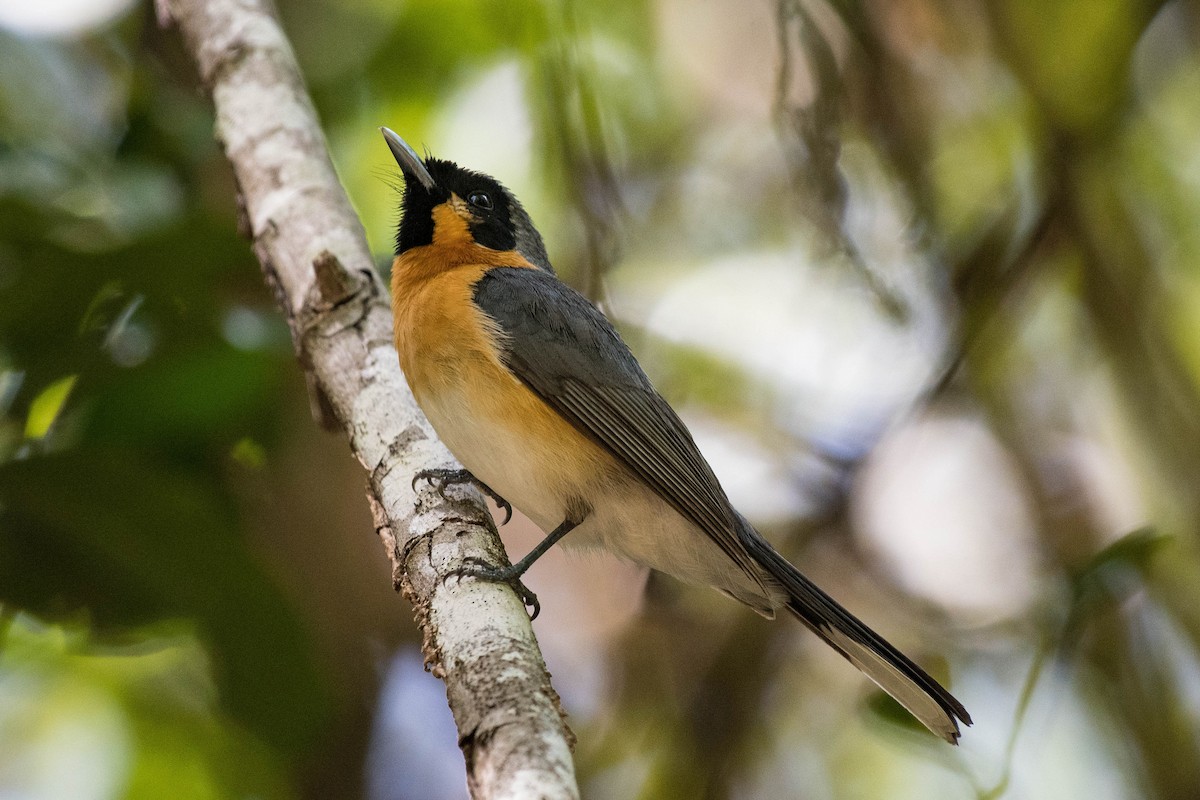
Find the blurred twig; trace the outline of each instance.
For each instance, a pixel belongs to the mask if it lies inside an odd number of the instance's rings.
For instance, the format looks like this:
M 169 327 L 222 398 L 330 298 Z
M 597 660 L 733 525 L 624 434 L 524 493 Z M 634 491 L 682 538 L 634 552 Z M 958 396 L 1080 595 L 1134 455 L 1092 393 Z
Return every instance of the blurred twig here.
M 1018 32 L 1007 23 L 1002 8 L 988 7 L 999 54 L 1032 100 L 1045 141 L 1042 163 L 1046 225 L 1079 257 L 1060 263 L 1070 269 L 1085 332 L 1109 367 L 1106 371 L 1139 439 L 1136 446 L 1157 466 L 1154 492 L 1167 499 L 1180 530 L 1193 534 L 1200 522 L 1200 500 L 1195 491 L 1195 476 L 1200 473 L 1200 393 L 1187 372 L 1161 312 L 1164 293 L 1160 269 L 1138 233 L 1118 166 L 1119 144 L 1135 106 L 1127 91 L 1114 92 L 1083 131 L 1072 128 L 1060 117 Z M 1100 675 L 1109 689 L 1105 698 L 1121 718 L 1128 745 L 1137 752 L 1151 795 L 1163 798 L 1195 797 L 1200 781 L 1194 723 L 1178 712 L 1178 690 L 1172 691 L 1170 675 L 1175 654 L 1147 647 L 1147 632 L 1140 626 L 1137 612 L 1114 602 L 1105 604 L 1109 613 L 1092 615 L 1092 634 L 1078 643 L 1092 675 Z M 1062 498 L 1081 495 L 1085 479 L 1063 462 L 1048 470 L 1040 425 L 1013 436 L 1012 430 L 1031 427 L 1031 420 L 1016 418 L 1014 399 L 994 391 L 982 396 L 1024 469 L 1044 517 L 1046 540 L 1069 569 L 1082 553 L 1101 546 L 1106 536 L 1081 503 L 1064 503 Z M 1137 590 L 1145 590 L 1161 608 L 1191 626 L 1192 642 L 1200 640 L 1193 613 L 1199 599 L 1194 582 L 1163 586 L 1139 579 Z M 1116 75 L 1127 75 L 1136 35 L 1129 35 L 1127 48 L 1115 51 Z M 1140 7 L 1138 18 L 1129 20 L 1139 34 L 1149 22 L 1157 4 Z M 1180 547 L 1173 562 L 1195 564 L 1191 549 Z M 995 364 L 995 354 L 980 353 L 982 373 Z M 1130 590 L 1103 589 L 1114 600 L 1123 600 Z M 961 294 L 960 301 L 969 306 L 979 305 Z
M 920 101 L 929 81 L 893 51 L 886 26 L 900 18 L 879 6 L 831 0 L 855 42 L 862 113 L 872 140 L 902 180 L 929 240 L 924 243 L 931 259 L 938 263 L 957 309 L 959 335 L 947 368 L 925 399 L 944 389 L 963 363 L 974 362 L 976 399 L 989 411 L 993 430 L 1014 456 L 1032 496 L 1048 555 L 1066 569 L 1104 541 L 1104 535 L 1077 500 L 1084 479 L 1063 463 L 1047 466 L 1046 425 L 1024 417 L 1012 390 L 1018 378 L 1007 371 L 999 345 L 1022 327 L 1022 309 L 1011 299 L 1030 274 L 1050 268 L 1080 270 L 1067 276 L 1079 289 L 1079 309 L 1104 361 L 1140 437 L 1137 447 L 1157 462 L 1159 480 L 1151 494 L 1165 495 L 1184 531 L 1194 532 L 1200 524 L 1200 496 L 1195 491 L 1195 477 L 1200 471 L 1200 396 L 1161 312 L 1166 288 L 1138 228 L 1120 172 L 1120 139 L 1135 108 L 1127 89 L 1134 47 L 1162 3 L 1133 4 L 1115 41 L 1095 44 L 1098 53 L 1111 46 L 1110 80 L 1085 126 L 1062 116 L 1052 93 L 1053 83 L 1027 28 L 1012 23 L 1005 4 L 915 4 L 927 17 L 913 24 L 919 37 L 959 12 L 987 25 L 981 37 L 1020 85 L 1035 118 L 1030 126 L 1042 148 L 1038 221 L 1023 232 L 1012 218 L 1000 218 L 966 257 L 947 258 L 936 238 L 936 196 L 928 170 L 930 117 Z M 1163 691 L 1171 654 L 1137 651 L 1138 628 L 1114 613 L 1082 656 L 1117 689 L 1112 697 L 1157 797 L 1195 797 L 1196 741 L 1173 710 L 1172 691 Z M 1200 641 L 1195 624 L 1196 593 L 1193 581 L 1154 589 L 1164 607 L 1191 624 L 1193 640 Z M 1049 259 L 1049 248 L 1076 253 L 1077 259 Z M 985 329 L 996 333 L 986 348 L 979 342 Z M 1018 712 L 1013 735 L 1019 732 L 1023 714 Z M 1038 680 L 1035 667 L 1026 690 Z M 1004 781 L 991 794 L 1003 792 Z
M 819 233 L 830 239 L 836 238 L 846 206 L 846 186 L 838 166 L 841 147 L 841 122 L 840 93 L 842 86 L 838 65 L 832 48 L 801 0 L 778 0 L 776 21 L 780 61 L 775 98 L 775 112 L 778 124 L 786 131 L 786 151 L 794 182 L 798 186 L 810 187 L 801 193 L 806 200 L 806 211 L 818 225 Z M 801 104 L 793 96 L 797 89 L 795 82 L 798 59 L 806 60 L 813 98 L 806 104 Z
M 495 563 L 504 553 L 479 495 L 471 491 L 443 501 L 431 488 L 416 494 L 410 482 L 415 471 L 453 463 L 417 408 L 398 368 L 385 293 L 374 270 L 361 227 L 333 170 L 322 132 L 289 44 L 265 0 L 159 0 L 159 21 L 178 24 L 216 110 L 216 132 L 233 169 L 248 230 L 266 279 L 289 322 L 299 357 L 322 408 L 347 431 L 353 452 L 368 471 L 368 499 L 393 566 L 393 583 L 412 603 L 424 636 L 424 654 L 430 670 L 444 681 L 466 759 L 468 784 L 474 798 L 578 797 L 571 754 L 572 741 L 522 603 L 508 587 L 490 582 L 443 580 L 469 556 Z
M 1067 236 L 1083 255 L 1081 304 L 1101 348 L 1113 362 L 1116 381 L 1161 467 L 1160 477 L 1175 484 L 1173 494 L 1186 513 L 1190 529 L 1200 526 L 1200 496 L 1195 491 L 1195 476 L 1200 474 L 1200 390 L 1191 378 L 1165 324 L 1161 308 L 1167 290 L 1139 232 L 1134 210 L 1130 208 L 1114 164 L 1120 154 L 1118 145 L 1126 115 L 1131 112 L 1133 99 L 1126 90 L 1115 94 L 1084 133 L 1073 129 L 1055 113 L 1054 105 L 1044 95 L 1017 33 L 1006 22 L 1003 10 L 988 7 L 1000 55 L 1036 103 L 1047 137 L 1043 168 L 1052 205 Z M 1151 1 L 1138 7 L 1130 23 L 1142 32 L 1163 3 Z M 1139 37 L 1131 36 L 1126 47 L 1113 53 L 1121 76 L 1132 70 L 1133 48 Z
M 955 267 L 952 283 L 960 309 L 958 334 L 947 355 L 942 373 L 922 395 L 921 402 L 925 403 L 940 396 L 948 388 L 979 338 L 981 330 L 992 320 L 1018 287 L 1028 280 L 1045 255 L 1044 251 L 1052 241 L 1059 223 L 1056 216 L 1056 203 L 1047 199 L 1038 218 L 1027 232 L 1022 235 L 1013 229 L 1008 215 L 998 220 L 970 253 Z
M 803 0 L 777 0 L 776 21 L 780 61 L 775 96 L 775 115 L 790 173 L 793 190 L 801 205 L 802 213 L 811 225 L 813 238 L 825 256 L 840 255 L 855 270 L 886 313 L 894 319 L 904 321 L 910 311 L 904 299 L 896 293 L 867 261 L 845 228 L 847 185 L 839 166 L 841 148 L 843 88 L 839 65 L 832 47 Z M 800 58 L 807 64 L 812 96 L 807 103 L 796 101 L 795 75 Z
M 547 43 L 542 56 L 537 60 L 538 76 L 543 90 L 539 98 L 546 103 L 542 124 L 546 129 L 543 138 L 559 162 L 567 196 L 579 219 L 584 238 L 583 275 L 575 281 L 579 290 L 598 304 L 602 299 L 603 277 L 617 257 L 619 219 L 625 213 L 618 179 L 613 169 L 604 132 L 600 101 L 595 84 L 595 68 L 591 65 L 590 44 L 582 34 L 577 3 L 573 0 L 561 6 L 559 23 L 564 34 Z

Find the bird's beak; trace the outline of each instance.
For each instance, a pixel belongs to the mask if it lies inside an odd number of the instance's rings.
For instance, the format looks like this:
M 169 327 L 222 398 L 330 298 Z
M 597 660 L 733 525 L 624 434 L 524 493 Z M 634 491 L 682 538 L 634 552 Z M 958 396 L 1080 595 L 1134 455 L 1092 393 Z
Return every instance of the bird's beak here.
M 398 164 L 406 175 L 416 177 L 427 191 L 432 191 L 436 185 L 423 162 L 406 142 L 394 132 L 386 127 L 381 127 L 380 130 Z

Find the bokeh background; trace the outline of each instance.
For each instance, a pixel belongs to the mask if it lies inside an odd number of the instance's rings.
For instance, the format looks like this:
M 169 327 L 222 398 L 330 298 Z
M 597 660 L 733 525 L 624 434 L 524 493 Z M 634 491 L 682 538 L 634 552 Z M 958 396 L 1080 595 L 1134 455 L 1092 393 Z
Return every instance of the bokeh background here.
M 527 580 L 544 605 L 535 627 L 578 737 L 579 778 L 586 798 L 1057 798 L 1194 800 L 1200 793 L 1200 9 L 1196 0 L 619 0 L 615 3 L 278 0 L 346 186 L 385 274 L 397 211 L 396 170 L 376 127 L 504 180 L 528 206 L 563 277 L 601 302 L 687 422 L 738 506 L 818 582 L 951 686 L 976 719 L 956 750 L 927 735 L 837 656 L 788 619 L 770 623 L 720 597 L 594 554 L 549 553 Z M 175 33 L 158 30 L 149 4 L 120 0 L 3 0 L 0 4 L 0 797 L 10 800 L 133 798 L 465 798 L 463 769 L 441 684 L 422 670 L 416 630 L 391 581 L 345 441 L 313 424 L 287 333 L 236 223 L 233 180 L 212 138 L 211 113 Z M 520 517 L 502 531 L 511 553 L 523 554 L 540 535 Z

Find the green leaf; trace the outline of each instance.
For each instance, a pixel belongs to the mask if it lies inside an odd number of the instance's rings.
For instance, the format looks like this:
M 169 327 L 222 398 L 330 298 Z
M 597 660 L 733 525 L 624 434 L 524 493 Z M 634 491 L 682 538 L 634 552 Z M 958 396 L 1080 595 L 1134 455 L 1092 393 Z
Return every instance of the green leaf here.
M 78 375 L 69 375 L 54 382 L 37 395 L 31 404 L 25 427 L 25 437 L 32 439 L 40 439 L 46 436 L 55 421 L 59 416 L 77 380 Z

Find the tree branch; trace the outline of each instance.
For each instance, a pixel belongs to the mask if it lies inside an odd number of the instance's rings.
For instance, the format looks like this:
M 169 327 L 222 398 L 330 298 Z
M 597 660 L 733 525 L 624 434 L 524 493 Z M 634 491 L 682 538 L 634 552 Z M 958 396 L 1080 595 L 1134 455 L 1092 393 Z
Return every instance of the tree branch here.
M 412 602 L 422 632 L 426 667 L 445 682 L 466 762 L 469 789 L 474 798 L 577 798 L 571 751 L 573 741 L 522 603 L 508 586 L 474 580 L 444 580 L 470 556 L 503 563 L 506 557 L 480 495 L 472 489 L 454 488 L 446 501 L 428 487 L 418 494 L 410 484 L 418 469 L 457 466 L 422 416 L 401 374 L 391 335 L 391 315 L 359 223 L 335 174 L 320 127 L 289 44 L 265 0 L 157 0 L 160 23 L 178 25 L 216 110 L 216 134 L 234 171 L 246 228 L 266 279 L 287 318 L 320 422 L 346 430 L 354 454 L 368 471 L 368 495 L 376 525 L 393 565 L 393 584 Z

